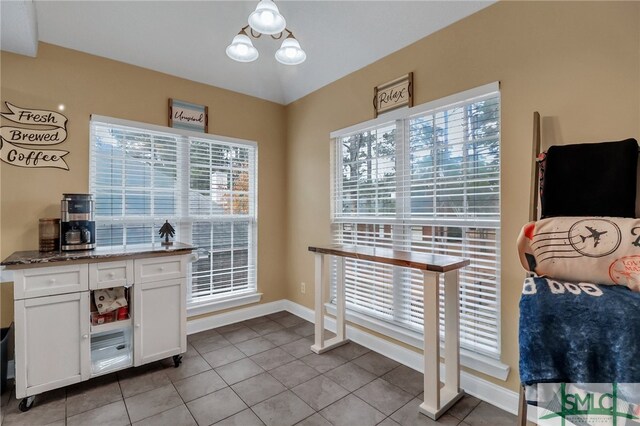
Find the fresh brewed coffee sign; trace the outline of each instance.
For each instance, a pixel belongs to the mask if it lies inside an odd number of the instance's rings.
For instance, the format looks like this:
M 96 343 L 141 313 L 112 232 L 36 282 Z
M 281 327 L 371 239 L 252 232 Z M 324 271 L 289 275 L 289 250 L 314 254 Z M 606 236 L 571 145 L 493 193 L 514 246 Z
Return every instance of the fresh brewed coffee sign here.
M 63 157 L 67 155 L 68 151 L 52 149 L 41 149 L 45 147 L 58 144 L 66 140 L 67 136 L 66 124 L 68 119 L 63 115 L 53 111 L 19 107 L 9 103 L 5 102 L 9 112 L 0 114 L 4 118 L 22 126 L 9 125 L 0 127 L 0 160 L 11 165 L 30 168 L 57 168 L 65 170 L 70 170 Z

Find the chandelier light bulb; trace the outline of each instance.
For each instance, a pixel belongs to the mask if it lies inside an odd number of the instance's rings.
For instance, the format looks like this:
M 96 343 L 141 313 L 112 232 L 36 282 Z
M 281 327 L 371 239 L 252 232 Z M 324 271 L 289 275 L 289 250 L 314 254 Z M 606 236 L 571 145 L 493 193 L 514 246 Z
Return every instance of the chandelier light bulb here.
M 302 50 L 298 41 L 291 35 L 285 39 L 275 55 L 276 60 L 281 63 L 287 65 L 296 65 L 300 64 L 306 60 L 306 53 Z
M 279 12 L 278 8 L 272 0 L 261 0 L 258 4 L 254 12 L 249 15 L 248 22 L 252 29 L 260 33 L 268 35 L 272 35 L 280 33 L 285 29 L 286 25 L 285 19 Z
M 243 32 L 235 36 L 231 44 L 227 47 L 226 52 L 229 57 L 234 60 L 240 62 L 251 62 L 257 59 L 259 55 L 258 51 L 253 45 L 249 37 Z
M 269 11 L 263 11 L 261 14 L 259 19 L 266 25 L 270 26 L 274 24 L 273 23 L 275 19 L 275 17 L 273 13 Z

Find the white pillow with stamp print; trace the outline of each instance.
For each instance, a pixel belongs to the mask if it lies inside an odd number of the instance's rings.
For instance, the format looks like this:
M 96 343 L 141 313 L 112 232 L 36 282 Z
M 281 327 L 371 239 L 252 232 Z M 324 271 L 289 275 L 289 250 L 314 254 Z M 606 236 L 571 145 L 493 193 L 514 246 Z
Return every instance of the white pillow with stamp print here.
M 601 284 L 616 284 L 626 286 L 635 291 L 640 292 L 640 219 L 596 217 L 556 217 L 529 223 L 523 227 L 518 238 L 518 248 L 520 260 L 524 268 L 542 276 L 548 276 L 556 279 L 577 282 L 591 282 Z

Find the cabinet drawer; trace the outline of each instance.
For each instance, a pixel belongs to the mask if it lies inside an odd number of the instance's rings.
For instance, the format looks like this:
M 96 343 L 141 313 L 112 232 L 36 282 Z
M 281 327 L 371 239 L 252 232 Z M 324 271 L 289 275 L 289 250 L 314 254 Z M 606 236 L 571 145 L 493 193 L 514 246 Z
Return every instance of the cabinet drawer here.
M 88 264 L 80 264 L 78 265 L 67 265 L 47 267 L 41 267 L 19 270 L 14 272 L 14 291 L 16 300 L 34 297 L 38 297 L 84 291 L 88 290 Z
M 132 285 L 134 281 L 133 270 L 133 260 L 124 260 L 120 261 L 99 263 L 94 263 L 89 265 L 89 288 L 93 290 L 107 288 Z
M 187 260 L 185 256 L 169 256 L 165 257 L 159 257 L 134 260 L 135 280 L 136 283 L 141 283 L 165 280 L 182 278 L 186 277 Z

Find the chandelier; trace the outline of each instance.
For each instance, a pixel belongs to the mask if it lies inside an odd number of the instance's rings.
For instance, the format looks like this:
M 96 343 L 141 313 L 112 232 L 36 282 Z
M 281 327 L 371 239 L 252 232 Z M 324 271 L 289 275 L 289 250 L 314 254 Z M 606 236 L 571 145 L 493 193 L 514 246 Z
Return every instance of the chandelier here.
M 248 22 L 233 39 L 231 43 L 226 49 L 227 55 L 232 59 L 239 62 L 252 62 L 260 56 L 257 50 L 253 45 L 250 36 L 257 39 L 263 35 L 268 35 L 275 40 L 280 40 L 286 31 L 288 34 L 275 54 L 276 61 L 286 65 L 298 65 L 305 61 L 306 54 L 290 30 L 286 28 L 286 23 L 285 19 L 279 12 L 278 8 L 272 0 L 260 0 L 254 12 L 249 15 Z

